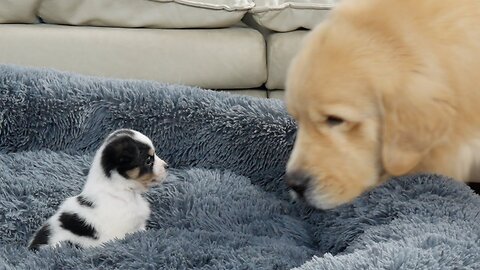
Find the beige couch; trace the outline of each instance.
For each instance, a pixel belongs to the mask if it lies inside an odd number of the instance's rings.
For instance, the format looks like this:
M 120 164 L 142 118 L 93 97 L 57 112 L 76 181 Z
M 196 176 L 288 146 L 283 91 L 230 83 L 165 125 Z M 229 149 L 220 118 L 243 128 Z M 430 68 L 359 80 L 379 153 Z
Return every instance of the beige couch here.
M 287 68 L 305 33 L 323 19 L 333 5 L 335 0 L 122 0 L 0 0 L 0 63 L 48 67 L 91 75 L 135 79 L 145 79 L 171 83 L 178 83 L 263 97 L 281 97 Z

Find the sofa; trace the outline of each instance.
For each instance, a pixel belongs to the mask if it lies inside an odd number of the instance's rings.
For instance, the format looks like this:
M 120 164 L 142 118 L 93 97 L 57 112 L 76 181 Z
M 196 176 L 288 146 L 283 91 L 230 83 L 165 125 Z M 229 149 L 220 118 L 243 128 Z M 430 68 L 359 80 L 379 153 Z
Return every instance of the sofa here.
M 335 0 L 103 0 L 1 0 L 0 5 L 0 64 L 14 64 L 28 66 L 45 67 L 97 76 L 126 79 L 139 79 L 181 84 L 262 97 L 282 97 L 288 65 L 298 49 L 305 34 L 317 24 L 322 21 L 335 4 Z

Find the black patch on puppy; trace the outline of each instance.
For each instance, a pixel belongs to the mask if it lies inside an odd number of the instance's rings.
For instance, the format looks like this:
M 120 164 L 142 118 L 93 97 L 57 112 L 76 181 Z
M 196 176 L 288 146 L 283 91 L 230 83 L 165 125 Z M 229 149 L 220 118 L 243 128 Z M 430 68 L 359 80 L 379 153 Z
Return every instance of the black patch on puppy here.
M 82 195 L 78 195 L 77 198 L 76 197 L 78 203 L 82 206 L 89 207 L 87 208 L 92 208 L 94 207 L 94 203 L 91 201 L 87 199 L 83 196 Z
M 61 223 L 61 227 L 79 236 L 93 238 L 93 239 L 97 239 L 96 233 L 97 234 L 96 230 L 91 225 L 87 224 L 85 220 L 74 213 L 62 213 L 59 219 L 60 223 Z
M 51 227 L 47 224 L 44 224 L 36 233 L 28 248 L 35 251 L 39 249 L 40 246 L 48 244 L 48 241 L 51 233 L 50 228 Z
M 135 140 L 129 136 L 121 136 L 108 143 L 102 153 L 101 163 L 105 173 L 110 178 L 112 170 L 116 170 L 119 174 L 128 179 L 129 179 L 127 172 L 135 168 L 139 168 L 140 172 L 140 176 L 153 171 L 153 156 L 149 155 L 150 146 L 141 142 Z

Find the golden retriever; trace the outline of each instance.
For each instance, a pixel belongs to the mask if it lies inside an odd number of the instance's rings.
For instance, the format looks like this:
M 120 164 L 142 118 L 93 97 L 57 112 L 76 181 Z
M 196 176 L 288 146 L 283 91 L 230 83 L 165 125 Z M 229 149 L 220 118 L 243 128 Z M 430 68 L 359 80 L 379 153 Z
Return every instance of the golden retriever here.
M 446 175 L 462 181 L 470 181 L 479 175 L 480 155 L 480 0 L 343 0 L 330 14 L 328 18 L 308 34 L 299 52 L 293 60 L 288 73 L 285 99 L 288 110 L 298 123 L 298 131 L 293 150 L 287 165 L 286 181 L 288 185 L 314 207 L 322 209 L 329 209 L 350 201 L 365 191 L 377 185 L 389 177 L 420 172 L 430 172 Z

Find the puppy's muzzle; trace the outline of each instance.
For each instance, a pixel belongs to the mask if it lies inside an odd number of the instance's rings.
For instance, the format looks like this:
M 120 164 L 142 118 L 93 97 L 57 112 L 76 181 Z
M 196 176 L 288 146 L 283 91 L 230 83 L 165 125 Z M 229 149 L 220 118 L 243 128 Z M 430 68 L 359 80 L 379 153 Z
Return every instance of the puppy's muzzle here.
M 167 163 L 156 156 L 155 157 L 155 163 L 153 171 L 153 176 L 154 176 L 151 180 L 151 184 L 156 184 L 160 183 L 164 181 L 168 174 L 168 170 L 169 166 Z
M 303 198 L 304 194 L 308 187 L 310 181 L 312 177 L 307 174 L 300 171 L 292 171 L 294 172 L 290 172 L 285 175 L 285 179 L 288 187 L 297 193 L 298 196 Z

